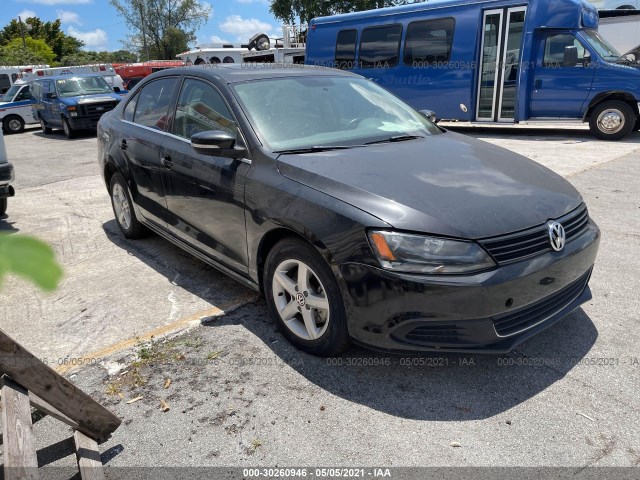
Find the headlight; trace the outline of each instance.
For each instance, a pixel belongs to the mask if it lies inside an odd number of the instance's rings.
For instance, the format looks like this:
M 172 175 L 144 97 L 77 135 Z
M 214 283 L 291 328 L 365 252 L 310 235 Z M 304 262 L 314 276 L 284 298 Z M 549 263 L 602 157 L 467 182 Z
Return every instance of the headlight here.
M 428 236 L 408 234 L 388 231 L 370 231 L 369 236 L 374 252 L 383 268 L 391 271 L 433 274 L 450 274 L 474 272 L 492 267 L 496 265 L 490 256 L 475 242 L 454 240 Z

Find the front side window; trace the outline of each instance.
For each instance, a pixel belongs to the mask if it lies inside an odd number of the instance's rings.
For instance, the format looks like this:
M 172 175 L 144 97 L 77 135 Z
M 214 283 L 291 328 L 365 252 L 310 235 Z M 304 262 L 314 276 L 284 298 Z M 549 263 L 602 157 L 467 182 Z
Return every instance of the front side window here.
M 393 66 L 398 63 L 400 40 L 402 32 L 402 25 L 398 24 L 367 28 L 362 31 L 359 57 L 360 65 L 364 68 L 381 68 Z
M 171 133 L 189 139 L 193 135 L 200 132 L 216 130 L 220 130 L 237 135 L 237 125 L 233 116 L 219 92 L 212 86 L 204 81 L 193 79 L 186 79 L 179 96 L 175 117 Z
M 425 137 L 438 134 L 440 130 L 414 109 L 371 81 L 361 78 L 324 76 L 308 76 L 304 77 L 277 78 L 249 81 L 237 84 L 233 88 L 255 130 L 266 145 L 273 151 L 304 148 L 325 145 L 360 145 L 371 142 L 383 141 L 391 137 L 407 135 Z
M 590 57 L 589 53 L 575 36 L 568 34 L 557 34 L 548 36 L 545 43 L 544 66 L 552 68 L 559 68 L 564 66 L 565 48 L 568 47 L 575 47 L 577 50 L 578 62 L 577 66 L 582 66 L 589 63 Z
M 112 89 L 102 76 L 94 76 L 92 77 L 73 77 L 65 79 L 56 80 L 56 87 L 59 97 L 70 97 L 84 95 L 112 93 Z
M 448 62 L 450 58 L 455 22 L 453 18 L 445 18 L 443 19 L 413 22 L 408 25 L 405 43 L 404 56 L 404 63 L 415 67 L 435 64 L 439 62 Z
M 139 93 L 139 97 L 136 104 L 133 122 L 138 124 L 149 127 L 161 130 L 165 130 L 168 123 L 168 119 L 169 107 L 177 81 L 177 77 L 170 77 L 153 81 L 144 86 Z
M 336 44 L 335 63 L 335 68 L 346 69 L 355 68 L 356 43 L 357 39 L 357 30 L 353 29 L 349 30 L 343 30 L 338 33 Z

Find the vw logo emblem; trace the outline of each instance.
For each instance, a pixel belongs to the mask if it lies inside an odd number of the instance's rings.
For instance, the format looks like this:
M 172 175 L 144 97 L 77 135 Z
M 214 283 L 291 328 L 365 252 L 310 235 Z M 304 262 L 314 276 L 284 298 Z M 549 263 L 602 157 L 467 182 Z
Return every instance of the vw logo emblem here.
M 552 249 L 559 252 L 564 249 L 566 238 L 564 227 L 558 222 L 553 222 L 549 223 L 548 230 L 549 239 Z
M 305 296 L 301 293 L 297 293 L 296 296 L 296 300 L 299 306 L 301 307 L 305 305 Z

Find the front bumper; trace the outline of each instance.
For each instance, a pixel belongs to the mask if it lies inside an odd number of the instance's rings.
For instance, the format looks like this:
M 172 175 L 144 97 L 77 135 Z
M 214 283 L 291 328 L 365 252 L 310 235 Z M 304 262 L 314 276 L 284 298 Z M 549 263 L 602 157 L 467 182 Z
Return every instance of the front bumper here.
M 15 192 L 13 188 L 10 184 L 14 179 L 14 172 L 13 165 L 9 163 L 2 163 L 0 166 L 0 198 L 5 198 L 14 196 Z
M 551 252 L 478 274 L 459 276 L 431 276 L 393 273 L 372 266 L 350 263 L 340 265 L 341 288 L 348 318 L 350 335 L 355 342 L 379 350 L 400 352 L 423 351 L 454 352 L 505 353 L 527 339 L 552 325 L 591 298 L 588 283 L 598 250 L 600 235 L 598 228 L 591 219 L 584 232 L 567 244 L 562 252 Z
M 75 130 L 96 130 L 98 122 L 99 122 L 100 116 L 91 116 L 89 117 L 69 117 L 68 119 L 70 127 Z

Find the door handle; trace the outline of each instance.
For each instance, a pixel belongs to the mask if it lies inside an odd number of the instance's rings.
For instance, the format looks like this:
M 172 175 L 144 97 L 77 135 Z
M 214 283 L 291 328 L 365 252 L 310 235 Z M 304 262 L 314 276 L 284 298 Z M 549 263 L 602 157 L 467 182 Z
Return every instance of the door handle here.
M 123 139 L 120 143 L 120 147 L 122 150 L 126 150 L 127 148 L 127 144 L 126 140 Z
M 173 167 L 173 161 L 172 161 L 170 156 L 168 155 L 167 155 L 163 157 L 161 161 L 165 168 L 170 169 Z
M 540 89 L 542 86 L 542 81 L 541 79 L 537 79 L 536 81 L 535 79 L 534 88 L 536 89 Z

